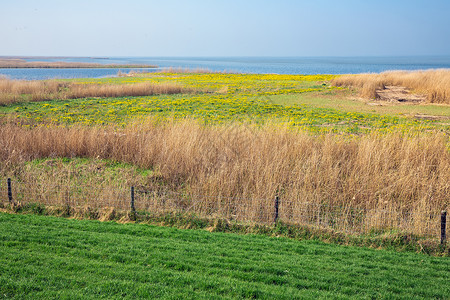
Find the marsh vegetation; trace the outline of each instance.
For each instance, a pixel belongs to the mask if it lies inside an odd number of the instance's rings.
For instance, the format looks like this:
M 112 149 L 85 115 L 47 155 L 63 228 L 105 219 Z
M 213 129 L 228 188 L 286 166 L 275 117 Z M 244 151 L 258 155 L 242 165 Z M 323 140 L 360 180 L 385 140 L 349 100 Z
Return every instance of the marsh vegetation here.
M 242 222 L 269 223 L 273 221 L 273 198 L 280 197 L 280 221 L 292 224 L 329 227 L 334 230 L 354 234 L 401 232 L 432 238 L 431 243 L 437 243 L 440 210 L 449 210 L 450 177 L 449 124 L 444 120 L 424 120 L 405 115 L 366 112 L 362 113 L 354 109 L 366 104 L 353 99 L 353 90 L 331 86 L 329 81 L 340 79 L 330 75 L 273 75 L 163 72 L 114 78 L 53 81 L 72 89 L 78 86 L 83 98 L 29 102 L 25 99 L 0 107 L 2 117 L 0 146 L 2 185 L 7 177 L 12 177 L 23 192 L 21 201 L 35 201 L 53 205 L 65 205 L 67 201 L 77 205 L 99 207 L 109 205 L 111 198 L 128 198 L 130 185 L 137 185 L 148 194 L 137 205 L 142 211 L 165 212 L 172 210 Z M 80 187 L 96 181 L 81 172 L 74 164 L 51 163 L 46 166 L 32 162 L 60 158 L 74 159 L 83 158 L 96 162 L 109 161 L 131 165 L 145 172 L 124 172 L 121 181 L 104 180 L 95 201 L 91 192 L 80 192 Z M 126 95 L 138 85 L 155 87 L 164 86 L 172 87 L 165 92 L 147 96 Z M 102 88 L 126 91 L 119 96 L 98 94 L 93 98 L 88 92 L 92 86 L 98 91 Z M 356 104 L 339 109 L 320 106 L 324 100 Z M 128 202 L 117 202 L 117 209 L 128 209 Z M 430 109 L 434 104 L 419 104 L 416 109 Z M 450 108 L 441 104 L 440 109 L 444 115 Z M 52 187 L 59 192 L 47 193 L 48 187 Z

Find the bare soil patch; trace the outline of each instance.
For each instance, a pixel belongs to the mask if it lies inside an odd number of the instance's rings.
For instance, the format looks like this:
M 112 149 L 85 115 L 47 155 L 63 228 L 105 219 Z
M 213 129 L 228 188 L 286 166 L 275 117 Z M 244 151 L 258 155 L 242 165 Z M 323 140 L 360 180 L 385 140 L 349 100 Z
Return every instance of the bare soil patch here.
M 376 90 L 377 97 L 380 101 L 384 101 L 394 103 L 421 103 L 426 101 L 426 95 L 420 94 L 411 93 L 409 89 L 405 87 L 401 86 L 385 86 L 385 88 Z
M 450 121 L 450 117 L 448 116 L 441 116 L 433 115 L 421 114 L 417 114 L 413 117 L 420 119 L 433 120 Z

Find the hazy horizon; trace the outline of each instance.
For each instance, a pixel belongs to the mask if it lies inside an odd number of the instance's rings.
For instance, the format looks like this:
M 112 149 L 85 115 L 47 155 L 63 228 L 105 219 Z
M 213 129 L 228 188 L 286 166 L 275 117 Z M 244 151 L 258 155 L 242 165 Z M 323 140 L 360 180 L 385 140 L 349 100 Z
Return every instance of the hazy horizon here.
M 350 55 L 331 55 L 309 56 L 284 56 L 262 55 L 234 55 L 226 56 L 208 55 L 198 56 L 192 55 L 188 56 L 178 55 L 154 56 L 124 55 L 109 56 L 105 55 L 0 55 L 0 57 L 33 58 L 88 58 L 99 59 L 122 58 L 195 58 L 263 58 L 279 58 L 283 59 L 296 58 L 363 58 L 418 58 L 422 57 L 427 58 L 440 57 L 444 58 L 449 58 L 450 54 L 434 55 L 423 54 L 421 55 Z

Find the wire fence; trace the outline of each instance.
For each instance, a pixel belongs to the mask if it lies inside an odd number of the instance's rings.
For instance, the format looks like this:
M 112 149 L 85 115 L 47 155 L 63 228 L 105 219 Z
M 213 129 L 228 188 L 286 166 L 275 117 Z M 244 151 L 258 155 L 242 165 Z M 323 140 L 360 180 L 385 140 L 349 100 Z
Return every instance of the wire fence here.
M 311 226 L 322 229 L 329 229 L 350 234 L 363 234 L 398 231 L 438 239 L 445 243 L 447 230 L 446 221 L 446 212 L 421 210 L 411 210 L 392 207 L 361 208 L 323 203 L 306 202 L 299 199 L 287 199 L 277 195 L 269 199 L 245 198 L 221 196 L 211 196 L 192 193 L 181 193 L 163 189 L 149 189 L 145 187 L 131 187 L 123 185 L 113 189 L 109 187 L 99 187 L 95 190 L 79 185 L 70 186 L 64 185 L 54 185 L 51 189 L 24 182 L 13 182 L 9 179 L 0 181 L 0 189 L 5 197 L 1 197 L 3 203 L 22 204 L 38 203 L 48 206 L 54 206 L 78 208 L 88 208 L 92 210 L 99 210 L 107 208 L 137 214 L 145 213 L 160 214 L 172 213 L 193 214 L 200 217 L 211 218 L 221 218 L 244 223 L 248 222 L 268 225 L 280 222 L 289 224 Z

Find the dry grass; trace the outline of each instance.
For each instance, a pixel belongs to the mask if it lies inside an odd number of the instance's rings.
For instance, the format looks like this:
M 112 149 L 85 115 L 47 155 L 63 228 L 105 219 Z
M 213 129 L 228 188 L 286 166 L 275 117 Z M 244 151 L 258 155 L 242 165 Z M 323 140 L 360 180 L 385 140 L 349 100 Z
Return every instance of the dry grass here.
M 181 85 L 173 83 L 161 83 L 159 84 L 142 82 L 144 83 L 139 83 L 124 85 L 96 85 L 92 84 L 86 85 L 73 85 L 69 86 L 68 98 L 100 97 L 108 97 L 131 96 L 140 96 L 160 94 L 169 94 L 190 93 L 194 92 L 194 89 L 182 87 Z
M 100 84 L 80 84 L 53 80 L 39 81 L 11 80 L 0 77 L 0 105 L 6 105 L 19 102 L 32 101 L 43 101 L 55 99 L 70 99 L 90 97 L 109 97 L 132 96 L 142 96 L 160 94 L 166 94 L 189 93 L 196 92 L 193 88 L 186 88 L 174 83 L 163 83 L 159 84 L 151 83 L 139 83 L 123 85 Z
M 413 92 L 427 95 L 427 102 L 432 103 L 450 104 L 450 69 L 440 69 L 438 70 L 416 71 L 392 71 L 375 74 L 369 74 L 347 75 L 340 76 L 333 79 L 332 84 L 336 86 L 355 87 L 360 89 L 361 96 L 372 99 L 377 97 L 376 89 L 385 89 L 385 86 L 404 86 Z
M 419 234 L 438 232 L 438 214 L 441 210 L 450 208 L 450 153 L 447 147 L 448 137 L 439 134 L 411 137 L 395 134 L 379 136 L 375 134 L 353 138 L 331 135 L 316 137 L 284 127 L 269 125 L 259 129 L 244 126 L 214 127 L 204 127 L 192 121 L 160 124 L 153 122 L 132 125 L 125 129 L 106 127 L 89 128 L 83 127 L 41 127 L 26 129 L 10 124 L 0 126 L 0 157 L 3 176 L 25 171 L 14 169 L 17 162 L 45 157 L 85 157 L 115 160 L 154 170 L 156 175 L 149 176 L 141 188 L 149 193 L 144 200 L 136 200 L 139 208 L 154 211 L 161 209 L 185 209 L 200 215 L 225 217 L 243 221 L 270 222 L 273 218 L 273 200 L 276 194 L 280 196 L 280 217 L 284 222 L 315 224 L 327 224 L 341 230 L 364 232 L 376 229 L 400 229 Z M 57 182 L 62 175 L 54 171 L 48 182 Z M 36 188 L 29 199 L 39 199 L 40 188 Z M 364 215 L 363 219 L 354 218 L 360 213 Z M 171 197 L 169 191 L 181 193 Z M 128 198 L 129 190 L 125 190 L 124 199 Z M 164 199 L 157 203 L 157 197 Z
M 85 63 L 81 62 L 60 62 L 38 61 L 28 62 L 22 59 L 0 59 L 0 68 L 155 68 L 158 66 L 152 65 L 142 65 L 132 64 L 128 65 L 112 64 Z

